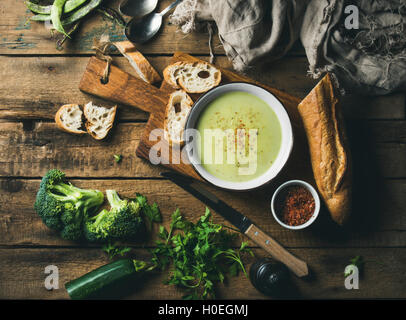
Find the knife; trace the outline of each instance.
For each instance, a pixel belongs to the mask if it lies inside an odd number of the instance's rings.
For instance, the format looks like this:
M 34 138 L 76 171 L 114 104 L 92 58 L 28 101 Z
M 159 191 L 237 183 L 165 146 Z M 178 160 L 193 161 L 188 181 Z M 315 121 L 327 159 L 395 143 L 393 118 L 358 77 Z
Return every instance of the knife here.
M 172 172 L 162 172 L 161 176 L 165 177 L 191 194 L 221 215 L 238 229 L 275 258 L 286 265 L 291 271 L 299 277 L 303 277 L 308 275 L 308 268 L 307 264 L 290 253 L 272 238 L 257 227 L 250 219 L 231 207 L 201 186 L 201 184 L 191 178 Z

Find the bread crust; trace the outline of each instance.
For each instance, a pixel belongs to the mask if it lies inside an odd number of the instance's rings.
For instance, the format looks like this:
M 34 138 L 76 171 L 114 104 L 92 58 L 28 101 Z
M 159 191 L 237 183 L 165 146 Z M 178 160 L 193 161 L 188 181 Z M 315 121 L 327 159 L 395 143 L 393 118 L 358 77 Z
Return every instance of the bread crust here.
M 61 120 L 61 116 L 65 109 L 73 107 L 79 107 L 80 109 L 79 105 L 73 104 L 69 104 L 61 106 L 55 115 L 55 121 L 58 128 L 64 131 L 72 134 L 76 134 L 81 135 L 86 134 L 86 131 L 82 130 L 75 131 L 68 128 L 67 128 Z
M 177 89 L 181 88 L 180 87 L 176 81 L 175 82 L 173 76 L 172 78 L 173 71 L 171 70 L 179 68 L 180 67 L 186 63 L 184 62 L 176 62 L 176 63 L 169 65 L 164 69 L 163 74 L 165 81 L 174 88 Z
M 204 93 L 220 84 L 222 79 L 222 75 L 221 71 L 214 66 L 208 63 L 204 62 L 184 62 L 180 61 L 170 65 L 166 67 L 163 73 L 165 81 L 174 88 L 178 89 L 179 88 L 183 89 L 185 92 L 192 93 Z M 190 91 L 184 84 L 181 77 L 177 82 L 174 74 L 178 68 L 186 67 L 185 66 L 193 65 L 196 64 L 196 67 L 204 65 L 205 66 L 210 66 L 218 71 L 219 76 L 214 82 L 211 87 L 204 90 L 198 90 Z
M 157 83 L 162 81 L 162 78 L 145 57 L 135 47 L 130 41 L 124 41 L 120 42 L 115 42 L 113 43 L 116 47 L 129 61 L 139 76 L 145 81 L 151 84 Z
M 90 128 L 93 124 L 89 119 L 90 119 L 90 117 L 87 111 L 87 105 L 85 105 L 84 110 L 84 115 L 87 120 L 85 124 L 86 129 L 88 134 L 90 134 L 94 139 L 98 140 L 102 140 L 107 137 L 108 134 L 113 126 L 115 120 L 117 109 L 117 105 L 111 108 L 112 109 L 114 110 L 112 120 L 106 130 L 106 134 L 103 136 L 98 136 L 92 132 Z
M 352 183 L 351 162 L 341 109 L 331 77 L 328 73 L 317 85 L 303 101 L 299 104 L 298 109 L 303 121 L 308 140 L 310 151 L 312 167 L 316 183 L 330 213 L 333 220 L 342 226 L 348 219 L 351 211 Z
M 171 139 L 168 128 L 169 123 L 170 119 L 169 118 L 169 114 L 174 105 L 173 101 L 175 97 L 176 97 L 180 94 L 184 94 L 185 95 L 183 100 L 189 108 L 189 114 L 194 102 L 193 101 L 185 91 L 179 90 L 174 92 L 170 95 L 170 98 L 165 110 L 164 131 L 164 136 L 165 140 L 169 143 L 170 146 L 177 145 L 183 146 L 184 142 L 183 139 L 180 141 L 176 141 Z

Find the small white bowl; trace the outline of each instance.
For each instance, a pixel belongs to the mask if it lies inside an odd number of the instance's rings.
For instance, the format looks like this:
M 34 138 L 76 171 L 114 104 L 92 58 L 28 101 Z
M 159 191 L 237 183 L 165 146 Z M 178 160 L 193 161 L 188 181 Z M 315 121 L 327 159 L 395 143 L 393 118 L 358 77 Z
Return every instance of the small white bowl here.
M 271 204 L 271 209 L 273 216 L 278 223 L 282 226 L 288 229 L 293 230 L 299 230 L 304 229 L 311 225 L 315 221 L 319 214 L 320 210 L 320 198 L 315 188 L 308 183 L 300 180 L 292 180 L 282 184 L 275 192 L 272 197 Z M 301 186 L 307 189 L 312 195 L 315 201 L 315 209 L 313 214 L 311 218 L 305 223 L 301 225 L 295 226 L 291 226 L 284 223 L 280 220 L 276 211 L 275 206 L 275 202 L 278 196 L 281 192 L 283 190 L 291 186 Z

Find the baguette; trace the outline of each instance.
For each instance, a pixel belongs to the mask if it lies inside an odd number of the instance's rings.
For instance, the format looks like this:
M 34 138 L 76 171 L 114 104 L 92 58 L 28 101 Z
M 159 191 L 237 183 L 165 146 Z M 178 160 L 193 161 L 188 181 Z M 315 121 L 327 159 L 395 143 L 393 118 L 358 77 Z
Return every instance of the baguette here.
M 121 42 L 113 42 L 114 45 L 130 63 L 133 68 L 141 79 L 146 82 L 152 84 L 162 81 L 161 77 L 148 61 L 135 47 L 130 41 L 123 41 Z
M 170 145 L 176 144 L 183 145 L 184 142 L 183 135 L 184 130 L 187 119 L 192 107 L 193 103 L 192 99 L 188 96 L 186 92 L 181 90 L 179 90 L 172 93 L 169 100 L 166 110 L 164 125 L 164 138 L 168 141 Z
M 350 214 L 351 208 L 351 166 L 350 157 L 345 134 L 345 130 L 339 101 L 335 94 L 335 90 L 332 81 L 331 77 L 328 73 L 298 106 L 299 112 L 303 121 L 308 140 L 313 171 L 316 183 L 330 213 L 333 220 L 342 226 L 347 220 Z
M 93 138 L 97 140 L 101 140 L 105 138 L 109 132 L 113 125 L 117 109 L 117 105 L 109 109 L 107 108 L 95 106 L 92 102 L 90 102 L 84 106 L 84 114 L 87 120 L 86 124 L 85 124 L 87 131 Z
M 82 130 L 83 124 L 83 113 L 79 106 L 75 104 L 70 104 L 66 105 L 63 105 L 57 112 L 55 116 L 55 121 L 58 128 L 69 133 L 83 135 L 81 134 L 86 134 L 86 131 Z
M 164 71 L 164 78 L 168 84 L 175 88 L 180 88 L 189 93 L 204 93 L 221 83 L 221 71 L 209 64 L 204 62 L 186 63 L 188 62 L 177 62 L 166 67 Z

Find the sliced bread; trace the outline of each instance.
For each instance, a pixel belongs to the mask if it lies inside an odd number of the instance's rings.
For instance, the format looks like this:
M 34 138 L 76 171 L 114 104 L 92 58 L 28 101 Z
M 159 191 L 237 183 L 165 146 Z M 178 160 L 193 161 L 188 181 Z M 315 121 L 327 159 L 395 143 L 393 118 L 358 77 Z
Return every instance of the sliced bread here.
M 75 104 L 69 104 L 67 105 L 63 105 L 58 111 L 55 116 L 55 120 L 57 125 L 61 130 L 74 134 L 85 134 L 87 131 L 82 130 L 83 126 L 83 113 L 79 106 Z
M 167 83 L 176 88 L 180 88 L 189 93 L 204 93 L 221 83 L 221 71 L 209 64 L 204 62 L 186 63 L 188 62 L 178 62 L 168 66 L 164 71 L 164 77 Z
M 170 97 L 169 102 L 167 106 L 164 124 L 164 138 L 168 141 L 170 145 L 177 144 L 183 145 L 184 141 L 183 136 L 184 130 L 188 116 L 192 108 L 193 102 L 186 92 L 182 90 L 179 90 L 172 93 Z
M 124 41 L 120 42 L 115 42 L 113 43 L 123 56 L 127 58 L 131 65 L 142 80 L 148 83 L 153 84 L 161 81 L 162 79 L 158 73 L 152 66 L 149 62 L 135 47 L 130 41 Z
M 117 105 L 111 108 L 107 108 L 101 107 L 94 105 L 90 102 L 84 106 L 84 114 L 87 120 L 85 125 L 88 132 L 93 138 L 97 140 L 101 140 L 105 138 L 113 125 L 117 109 Z

